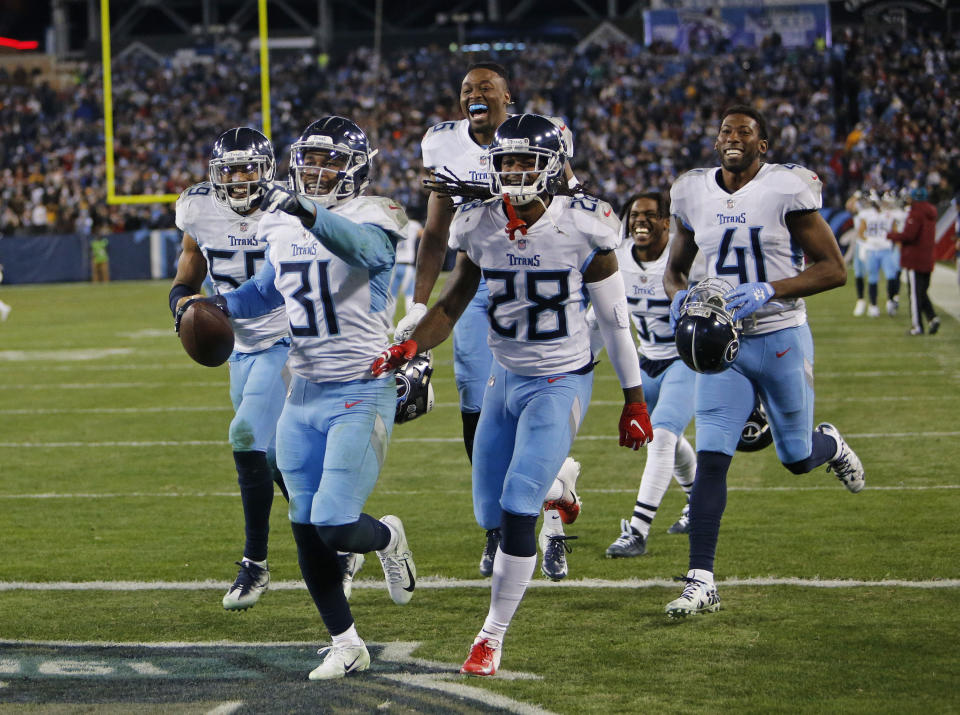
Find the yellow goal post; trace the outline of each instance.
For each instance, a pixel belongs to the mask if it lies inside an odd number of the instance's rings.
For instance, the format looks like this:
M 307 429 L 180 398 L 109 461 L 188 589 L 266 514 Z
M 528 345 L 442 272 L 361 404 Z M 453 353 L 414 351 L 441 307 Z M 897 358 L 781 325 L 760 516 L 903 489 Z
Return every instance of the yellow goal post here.
M 112 83 L 110 23 L 110 0 L 101 0 L 101 30 L 102 46 L 104 125 L 107 204 L 135 204 L 170 203 L 177 200 L 179 194 L 154 194 L 120 195 L 116 194 L 114 148 Z M 270 91 L 267 16 L 267 0 L 258 0 L 258 14 L 261 108 L 264 135 L 270 140 L 271 134 L 270 111 Z

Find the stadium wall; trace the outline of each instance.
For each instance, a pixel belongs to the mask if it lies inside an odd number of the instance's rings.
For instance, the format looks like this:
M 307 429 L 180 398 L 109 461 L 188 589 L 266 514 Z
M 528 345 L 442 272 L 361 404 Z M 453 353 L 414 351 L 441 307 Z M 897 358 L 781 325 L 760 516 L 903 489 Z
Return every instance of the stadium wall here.
M 89 281 L 91 277 L 90 242 L 95 236 L 69 234 L 7 237 L 0 241 L 0 262 L 3 266 L 4 284 L 21 284 Z M 175 275 L 180 246 L 180 233 L 175 230 L 142 230 L 134 232 L 107 234 L 111 280 L 137 280 L 171 278 Z

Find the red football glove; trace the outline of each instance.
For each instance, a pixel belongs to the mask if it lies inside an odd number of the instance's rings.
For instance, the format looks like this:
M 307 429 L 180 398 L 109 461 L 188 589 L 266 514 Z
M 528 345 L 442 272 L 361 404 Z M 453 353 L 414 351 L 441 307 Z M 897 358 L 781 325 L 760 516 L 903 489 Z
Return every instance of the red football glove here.
M 400 343 L 393 343 L 377 357 L 373 362 L 371 366 L 371 371 L 375 376 L 379 376 L 389 371 L 395 370 L 403 365 L 414 357 L 418 352 L 418 346 L 416 342 L 412 340 L 407 340 Z
M 635 450 L 653 440 L 653 430 L 645 402 L 629 402 L 624 405 L 619 422 L 620 446 L 629 447 Z

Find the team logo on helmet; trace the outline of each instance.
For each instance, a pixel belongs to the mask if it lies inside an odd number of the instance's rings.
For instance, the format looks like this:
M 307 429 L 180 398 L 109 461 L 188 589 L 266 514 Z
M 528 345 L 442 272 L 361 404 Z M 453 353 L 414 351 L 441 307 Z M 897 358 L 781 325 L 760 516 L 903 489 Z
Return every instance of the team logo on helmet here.
M 726 308 L 723 296 L 733 289 L 731 285 L 719 278 L 709 278 L 695 285 L 689 292 L 680 307 L 680 316 L 676 326 L 675 343 L 681 358 L 693 370 L 703 373 L 718 373 L 730 367 L 738 356 L 740 347 L 740 325 Z
M 428 351 L 417 355 L 403 366 L 396 374 L 397 392 L 397 405 L 395 415 L 395 423 L 400 424 L 414 419 L 431 411 L 434 405 L 434 393 L 431 378 L 433 373 L 432 360 L 432 353 Z

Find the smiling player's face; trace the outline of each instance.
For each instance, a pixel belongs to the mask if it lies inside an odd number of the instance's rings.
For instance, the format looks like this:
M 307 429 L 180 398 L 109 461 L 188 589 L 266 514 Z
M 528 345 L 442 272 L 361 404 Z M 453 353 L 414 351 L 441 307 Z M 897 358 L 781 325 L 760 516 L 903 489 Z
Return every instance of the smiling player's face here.
M 470 71 L 462 82 L 460 96 L 460 106 L 464 116 L 469 120 L 471 128 L 475 133 L 485 134 L 493 132 L 507 117 L 506 108 L 510 101 L 510 95 L 505 81 L 501 76 L 489 69 L 476 68 Z

